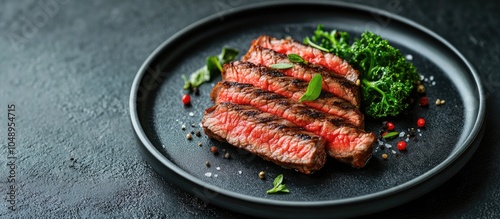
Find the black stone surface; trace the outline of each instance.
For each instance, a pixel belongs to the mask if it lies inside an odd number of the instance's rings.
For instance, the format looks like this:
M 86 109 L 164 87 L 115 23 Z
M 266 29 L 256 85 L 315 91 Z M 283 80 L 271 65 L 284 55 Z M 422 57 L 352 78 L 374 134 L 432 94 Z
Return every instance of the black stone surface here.
M 163 41 L 191 23 L 210 15 L 255 2 L 242 0 L 180 1 L 110 1 L 34 0 L 30 1 L 3 1 L 0 10 L 0 114 L 0 193 L 0 218 L 123 218 L 252 218 L 210 205 L 188 194 L 162 179 L 149 167 L 138 151 L 129 120 L 128 101 L 132 80 L 145 58 Z M 500 148 L 496 147 L 499 141 L 496 137 L 500 131 L 497 109 L 499 104 L 500 70 L 500 1 L 414 1 L 385 0 L 381 1 L 348 1 L 369 5 L 399 14 L 433 30 L 454 45 L 475 66 L 483 80 L 487 98 L 487 111 L 486 132 L 481 145 L 470 161 L 457 175 L 433 191 L 409 203 L 368 217 L 405 218 L 439 217 L 444 218 L 500 218 Z M 15 211 L 9 210 L 9 175 L 7 137 L 8 120 L 7 107 L 10 103 L 15 105 L 16 126 Z

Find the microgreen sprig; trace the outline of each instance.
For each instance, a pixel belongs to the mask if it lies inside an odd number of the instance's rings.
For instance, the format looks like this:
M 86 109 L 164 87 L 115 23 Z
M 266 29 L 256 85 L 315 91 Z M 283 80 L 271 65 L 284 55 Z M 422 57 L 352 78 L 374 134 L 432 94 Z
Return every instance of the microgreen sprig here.
M 289 193 L 289 190 L 287 189 L 285 184 L 282 184 L 283 180 L 283 174 L 280 174 L 274 179 L 273 184 L 273 188 L 268 190 L 267 189 L 267 194 L 272 194 L 280 192 Z

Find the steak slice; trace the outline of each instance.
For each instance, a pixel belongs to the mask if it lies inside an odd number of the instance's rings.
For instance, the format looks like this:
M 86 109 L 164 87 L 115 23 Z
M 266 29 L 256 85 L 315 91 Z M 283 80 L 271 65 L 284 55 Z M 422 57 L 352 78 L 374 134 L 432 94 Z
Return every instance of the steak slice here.
M 216 139 L 222 142 L 226 141 L 231 144 L 237 147 L 242 148 L 265 159 L 287 168 L 293 168 L 302 173 L 309 174 L 322 168 L 326 160 L 325 143 L 324 139 L 301 128 L 286 120 L 271 114 L 263 112 L 249 105 L 241 105 L 230 103 L 219 103 L 205 110 L 204 116 L 202 122 L 203 128 L 208 137 Z
M 219 82 L 212 91 L 211 98 L 217 103 L 226 102 L 230 102 L 238 104 L 249 104 L 261 110 L 284 118 L 298 126 L 302 127 L 306 130 L 325 138 L 327 140 L 326 147 L 329 155 L 340 161 L 350 164 L 354 167 L 359 168 L 363 167 L 371 156 L 376 136 L 372 133 L 368 133 L 349 124 L 346 124 L 344 120 L 311 108 L 305 105 L 289 99 L 277 94 L 259 89 L 249 84 L 245 84 L 225 81 L 227 82 Z
M 284 75 L 284 74 L 278 71 L 266 68 L 266 67 L 247 62 L 236 61 L 224 65 L 222 73 L 223 80 L 251 84 L 264 90 L 270 91 L 292 99 L 299 102 L 301 96 L 307 91 L 308 82 Z M 302 103 L 320 111 L 328 113 L 339 117 L 358 127 L 363 127 L 363 116 L 357 107 L 345 100 L 330 93 L 322 92 L 319 98 L 313 101 L 307 101 Z
M 279 70 L 286 75 L 308 81 L 316 74 L 321 74 L 323 79 L 322 89 L 336 95 L 350 102 L 354 105 L 359 106 L 360 89 L 359 86 L 341 76 L 334 74 L 322 67 L 318 66 L 296 63 L 292 68 Z M 256 45 L 251 47 L 247 54 L 241 60 L 269 67 L 274 64 L 281 63 L 286 63 L 293 64 L 288 59 L 286 55 L 278 53 L 273 50 L 261 47 Z
M 258 45 L 266 48 L 274 50 L 279 53 L 286 54 L 296 54 L 302 57 L 306 61 L 313 64 L 322 66 L 344 77 L 348 80 L 357 83 L 360 73 L 356 70 L 345 60 L 331 53 L 325 52 L 310 46 L 305 45 L 299 42 L 295 41 L 291 39 L 279 39 L 273 38 L 269 36 L 261 36 L 252 42 L 252 46 Z

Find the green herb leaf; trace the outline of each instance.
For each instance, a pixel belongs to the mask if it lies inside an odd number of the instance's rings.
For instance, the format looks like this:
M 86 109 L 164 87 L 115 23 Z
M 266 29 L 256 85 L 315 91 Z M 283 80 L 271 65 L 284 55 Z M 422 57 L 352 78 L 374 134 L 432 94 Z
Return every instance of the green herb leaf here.
M 289 190 L 285 187 L 287 186 L 284 184 L 280 184 L 279 186 L 278 184 L 277 191 L 282 192 L 287 192 L 288 194 Z
M 306 91 L 301 97 L 299 101 L 300 102 L 307 101 L 311 101 L 315 100 L 320 96 L 322 87 L 322 76 L 319 74 L 315 74 L 309 83 Z
M 239 52 L 238 50 L 232 48 L 226 47 L 225 46 L 222 50 L 221 54 L 218 56 L 221 65 L 231 61 L 235 59 Z
M 399 132 L 390 132 L 384 135 L 383 134 L 383 138 L 391 138 L 399 135 Z
M 184 74 L 183 76 L 184 84 L 183 88 L 187 90 L 188 89 L 200 86 L 202 84 L 209 81 L 218 74 L 222 73 L 222 65 L 235 59 L 238 54 L 238 50 L 226 47 L 224 47 L 219 55 L 215 56 L 211 56 L 207 57 L 205 65 L 191 74 L 188 80 Z
M 305 64 L 309 63 L 302 58 L 302 57 L 297 54 L 288 54 L 287 56 L 289 60 L 290 61 L 294 63 L 301 63 Z
M 204 66 L 196 71 L 196 72 L 190 75 L 189 81 L 191 85 L 191 89 L 193 87 L 197 87 L 206 81 L 206 79 L 205 81 L 206 75 L 210 75 L 210 73 L 208 70 L 207 66 Z M 183 86 L 186 87 L 186 86 L 187 85 Z
M 186 89 L 190 89 L 192 85 L 191 84 L 190 82 L 185 75 L 182 75 L 182 77 L 185 83 L 183 89 L 188 90 Z
M 275 178 L 273 182 L 273 186 L 276 187 L 282 183 L 283 179 L 283 175 L 281 174 L 279 175 Z
M 286 69 L 293 68 L 294 65 L 290 63 L 278 63 L 270 65 L 271 68 L 278 69 Z
M 289 191 L 286 187 L 286 185 L 281 183 L 284 181 L 283 180 L 283 175 L 281 174 L 274 179 L 273 184 L 273 188 L 266 191 L 268 193 L 266 194 L 271 194 L 279 192 L 283 192 L 288 193 Z
M 208 70 L 204 76 L 205 81 L 210 81 L 212 77 L 221 72 L 222 72 L 222 67 L 217 56 L 209 56 L 206 60 L 206 66 Z

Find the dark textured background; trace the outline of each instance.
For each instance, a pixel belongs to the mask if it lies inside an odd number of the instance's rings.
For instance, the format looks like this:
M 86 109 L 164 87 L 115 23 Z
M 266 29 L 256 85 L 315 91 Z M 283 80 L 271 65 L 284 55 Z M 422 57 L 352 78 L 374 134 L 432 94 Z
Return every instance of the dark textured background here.
M 129 120 L 128 101 L 132 80 L 143 61 L 161 42 L 188 25 L 204 17 L 254 2 L 243 0 L 177 1 L 118 1 L 34 0 L 30 1 L 0 1 L 0 116 L 0 197 L 0 218 L 107 217 L 200 218 L 251 218 L 210 205 L 206 206 L 203 201 L 187 194 L 161 178 L 147 165 L 137 148 Z M 484 82 L 487 99 L 487 116 L 485 136 L 475 155 L 458 174 L 438 188 L 416 200 L 393 209 L 370 216 L 381 216 L 389 218 L 438 216 L 448 218 L 500 218 L 500 174 L 499 119 L 496 113 L 500 98 L 500 42 L 500 1 L 410 1 L 386 0 L 382 1 L 350 1 L 392 11 L 427 27 L 448 40 L 474 64 Z M 17 149 L 16 174 L 16 211 L 10 211 L 6 200 L 8 171 L 7 160 L 7 104 L 16 104 Z

